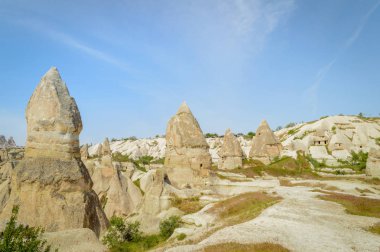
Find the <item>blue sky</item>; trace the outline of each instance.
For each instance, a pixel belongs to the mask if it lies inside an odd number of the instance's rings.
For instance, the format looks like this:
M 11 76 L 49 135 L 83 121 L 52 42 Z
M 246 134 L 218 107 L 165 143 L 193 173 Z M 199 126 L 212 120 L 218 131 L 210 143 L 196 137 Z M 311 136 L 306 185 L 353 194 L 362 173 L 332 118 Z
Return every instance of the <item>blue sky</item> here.
M 287 123 L 313 120 L 325 115 L 363 113 L 377 117 L 380 112 L 380 0 L 301 0 L 251 0 L 139 1 L 93 0 L 63 1 L 33 0 L 0 0 L 0 134 L 15 136 L 17 144 L 24 144 L 26 135 L 25 108 L 34 89 L 45 72 L 52 66 L 57 66 L 72 95 L 76 100 L 81 112 L 84 128 L 81 135 L 81 142 L 97 142 L 106 137 L 147 137 L 165 133 L 166 123 L 176 111 L 182 101 L 186 100 L 200 124 L 204 132 L 224 133 L 226 128 L 245 133 L 256 129 L 260 121 L 265 118 L 273 128 Z

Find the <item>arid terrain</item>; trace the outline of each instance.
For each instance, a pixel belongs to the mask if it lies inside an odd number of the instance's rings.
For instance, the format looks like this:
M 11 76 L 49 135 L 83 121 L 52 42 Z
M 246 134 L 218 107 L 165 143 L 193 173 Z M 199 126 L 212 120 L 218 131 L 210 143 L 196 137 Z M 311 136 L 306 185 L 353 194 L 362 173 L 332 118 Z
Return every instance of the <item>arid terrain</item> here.
M 380 118 L 359 116 L 328 116 L 312 122 L 296 124 L 292 123 L 273 131 L 264 119 L 255 132 L 237 133 L 228 128 L 224 136 L 204 132 L 187 104 L 183 102 L 176 113 L 169 119 L 165 135 L 147 139 L 127 138 L 106 140 L 93 145 L 79 143 L 79 134 L 84 126 L 75 100 L 70 94 L 57 69 L 53 67 L 42 78 L 30 99 L 26 109 L 27 137 L 25 146 L 18 146 L 13 139 L 1 136 L 0 163 L 1 182 L 0 187 L 0 228 L 8 235 L 15 226 L 14 219 L 27 230 L 31 227 L 41 227 L 34 239 L 41 239 L 40 250 L 48 245 L 60 251 L 314 251 L 380 251 Z

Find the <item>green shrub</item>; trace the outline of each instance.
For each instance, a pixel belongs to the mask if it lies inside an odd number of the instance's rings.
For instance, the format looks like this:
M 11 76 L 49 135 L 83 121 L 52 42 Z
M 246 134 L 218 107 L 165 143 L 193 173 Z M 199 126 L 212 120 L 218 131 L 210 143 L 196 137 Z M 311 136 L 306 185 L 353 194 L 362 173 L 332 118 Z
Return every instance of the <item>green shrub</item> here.
M 289 136 L 290 135 L 293 135 L 297 133 L 299 130 L 297 129 L 292 129 L 288 131 Z
M 167 219 L 163 220 L 160 224 L 160 234 L 144 235 L 140 230 L 140 223 L 138 222 L 126 223 L 121 217 L 113 216 L 110 220 L 110 226 L 102 240 L 103 243 L 113 252 L 119 251 L 121 252 L 130 251 L 134 252 L 141 251 L 145 251 L 156 246 L 160 243 L 164 241 L 171 236 L 175 228 L 179 227 L 180 219 L 178 216 L 172 216 Z
M 206 133 L 205 136 L 205 138 L 214 138 L 219 137 L 218 134 L 214 133 Z
M 107 233 L 103 238 L 103 242 L 108 248 L 118 247 L 120 243 L 127 242 L 137 242 L 141 240 L 142 236 L 142 234 L 140 230 L 139 231 L 140 224 L 138 221 L 131 223 L 125 223 L 122 217 L 113 216 L 110 220 L 110 227 L 107 231 Z
M 186 234 L 182 233 L 181 233 L 177 236 L 177 240 L 181 241 L 185 239 L 187 236 Z
M 165 239 L 167 239 L 173 234 L 174 230 L 180 226 L 180 217 L 178 216 L 170 216 L 170 217 L 160 222 L 160 227 L 159 225 L 160 231 L 160 235 Z
M 287 126 L 286 124 L 284 128 L 288 128 L 293 127 L 296 125 L 294 122 L 291 122 L 287 124 Z
M 165 158 L 163 158 L 165 157 L 154 160 L 151 161 L 151 164 L 164 164 Z
M 7 223 L 4 231 L 0 233 L 0 251 L 8 252 L 19 251 L 34 252 L 38 252 L 42 251 L 46 252 L 50 251 L 50 246 L 46 246 L 47 240 L 41 239 L 41 235 L 45 232 L 42 228 L 38 227 L 30 227 L 26 225 L 17 224 L 17 217 L 19 209 L 19 206 L 14 206 L 12 210 L 12 214 L 10 219 Z
M 154 158 L 151 156 L 142 156 L 137 160 L 138 162 L 139 163 L 145 165 L 149 165 Z
M 351 163 L 352 165 L 357 167 L 360 171 L 364 170 L 366 168 L 366 164 L 368 156 L 368 153 L 364 153 L 363 151 L 360 151 L 357 153 L 353 151 L 351 153 Z
M 118 162 L 129 162 L 133 161 L 129 158 L 129 155 L 124 155 L 119 152 L 114 152 L 116 153 L 112 153 L 112 160 Z
M 250 131 L 250 132 L 247 133 L 247 137 L 250 137 L 251 138 L 256 135 L 255 133 Z

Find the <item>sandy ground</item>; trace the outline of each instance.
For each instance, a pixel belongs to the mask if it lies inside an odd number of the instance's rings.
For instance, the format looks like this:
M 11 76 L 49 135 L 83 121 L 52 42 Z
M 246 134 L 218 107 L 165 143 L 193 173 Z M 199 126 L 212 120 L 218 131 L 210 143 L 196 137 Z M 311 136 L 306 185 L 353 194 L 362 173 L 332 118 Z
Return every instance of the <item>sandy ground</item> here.
M 288 187 L 278 186 L 269 190 L 276 192 L 284 198 L 281 202 L 268 208 L 258 217 L 250 221 L 221 229 L 199 243 L 194 245 L 185 245 L 172 248 L 166 251 L 196 251 L 208 245 L 228 242 L 249 243 L 271 242 L 280 244 L 292 251 L 368 251 L 380 252 L 380 236 L 366 231 L 368 227 L 380 221 L 380 219 L 368 217 L 347 214 L 341 205 L 333 202 L 326 201 L 316 198 L 319 193 L 309 191 L 316 188 L 308 187 Z M 336 186 L 347 193 L 351 193 L 357 195 L 361 194 L 354 188 L 368 188 L 376 193 L 368 194 L 368 197 L 379 198 L 379 191 L 373 186 L 364 184 L 359 182 L 345 181 L 324 181 L 321 183 L 327 183 Z

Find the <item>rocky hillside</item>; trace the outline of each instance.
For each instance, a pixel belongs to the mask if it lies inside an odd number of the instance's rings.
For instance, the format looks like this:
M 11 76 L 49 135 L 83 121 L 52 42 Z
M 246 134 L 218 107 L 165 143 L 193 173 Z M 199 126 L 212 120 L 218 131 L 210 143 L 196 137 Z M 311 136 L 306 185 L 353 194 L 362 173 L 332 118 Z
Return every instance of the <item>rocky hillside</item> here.
M 298 124 L 292 127 L 282 129 L 274 133 L 280 140 L 284 148 L 280 156 L 296 156 L 297 151 L 302 151 L 310 155 L 317 160 L 326 162 L 332 164 L 337 164 L 338 160 L 346 160 L 351 157 L 351 152 L 368 152 L 370 148 L 380 149 L 380 118 L 366 118 L 354 116 L 329 116 L 315 121 Z M 151 156 L 155 158 L 163 158 L 165 153 L 165 138 L 159 137 L 157 138 L 130 140 L 120 140 L 112 141 L 110 145 L 112 151 L 128 155 L 132 158 L 136 159 L 142 156 Z M 218 153 L 223 141 L 223 137 L 214 137 L 206 139 L 210 147 L 210 152 L 212 156 L 213 162 L 217 162 L 219 158 Z M 245 154 L 247 157 L 251 146 L 252 140 L 239 135 L 238 139 Z M 99 143 L 89 147 L 89 154 L 94 155 L 99 147 Z
M 9 137 L 7 141 L 6 137 L 4 135 L 0 135 L 0 148 L 4 148 L 15 147 L 16 145 L 15 141 L 14 141 L 13 137 Z

